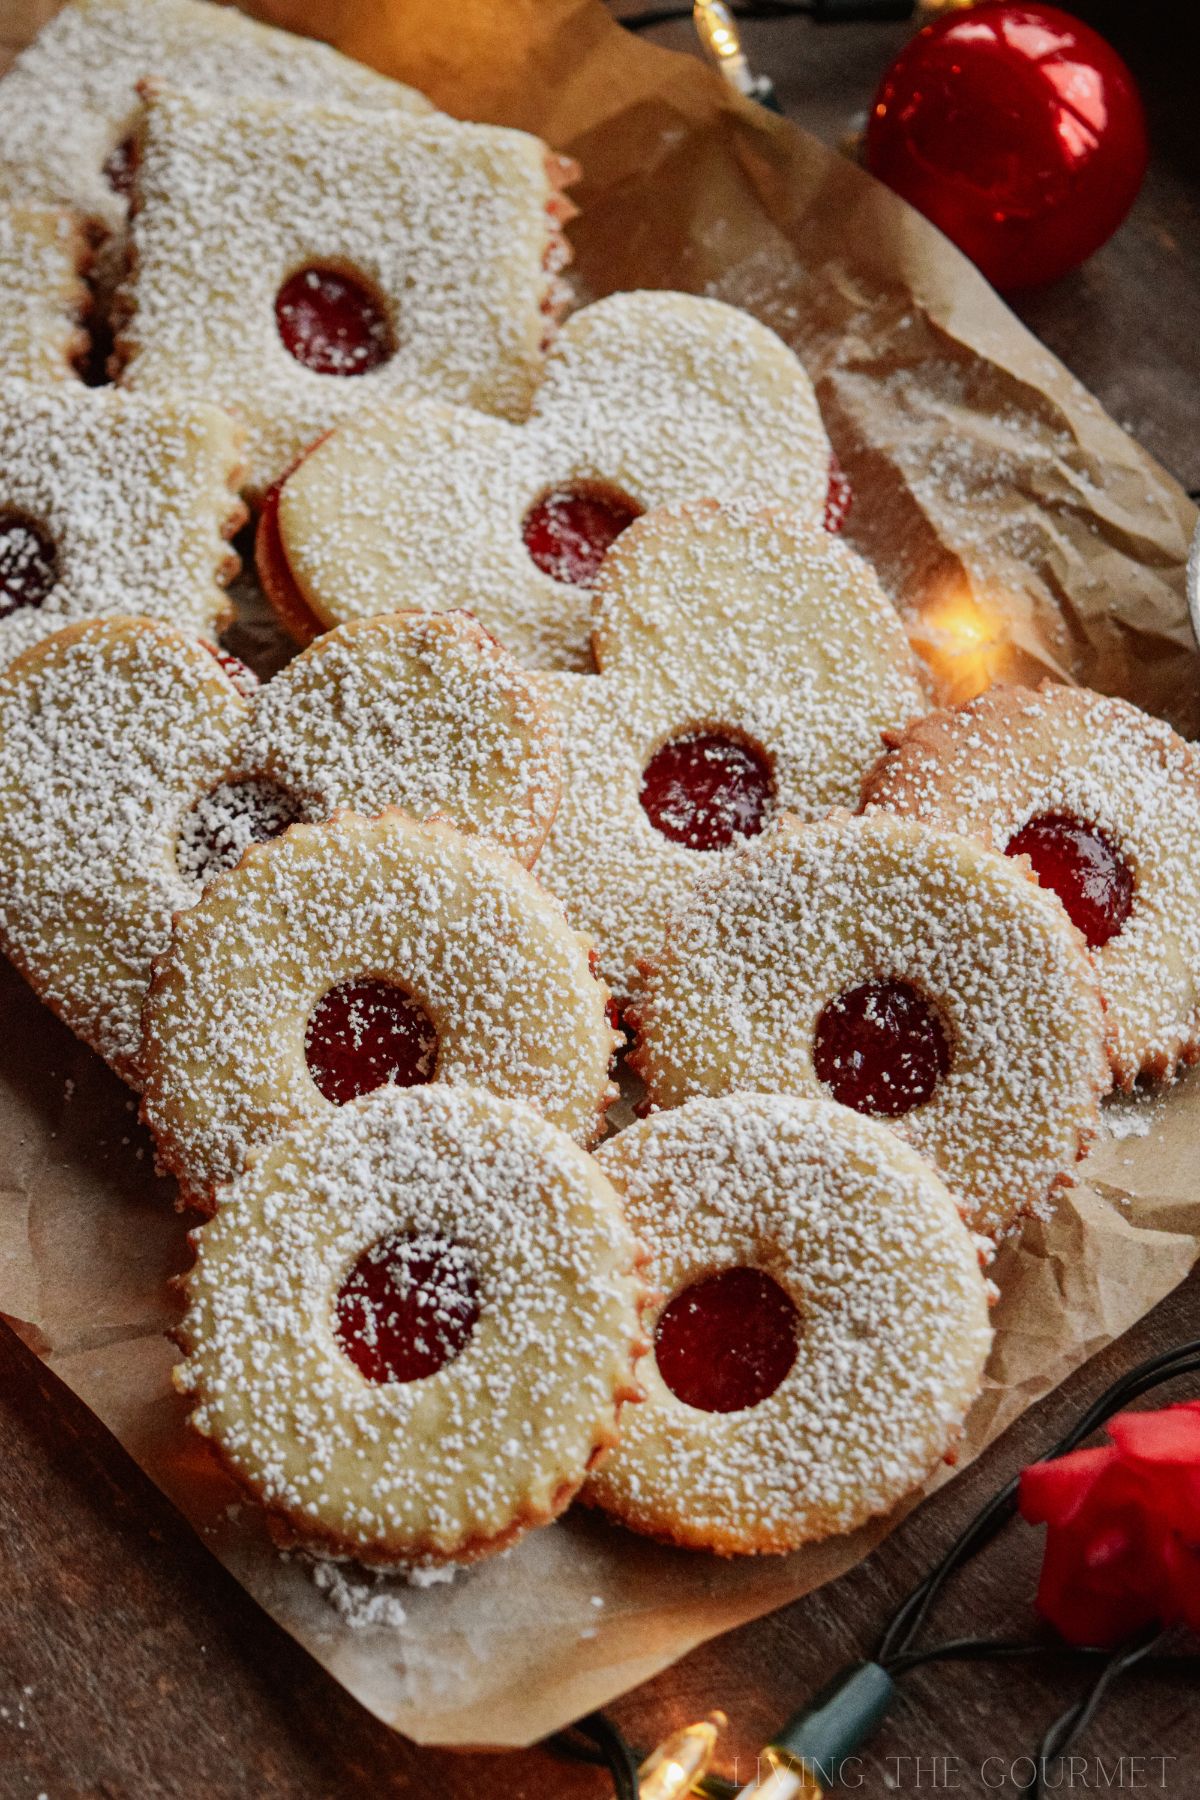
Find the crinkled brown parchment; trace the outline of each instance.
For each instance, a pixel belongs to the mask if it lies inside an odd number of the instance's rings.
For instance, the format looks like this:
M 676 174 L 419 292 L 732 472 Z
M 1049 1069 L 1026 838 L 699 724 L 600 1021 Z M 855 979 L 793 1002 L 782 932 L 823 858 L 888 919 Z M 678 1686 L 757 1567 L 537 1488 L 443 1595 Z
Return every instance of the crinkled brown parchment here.
M 599 0 L 348 0 L 283 0 L 257 9 L 423 87 L 450 112 L 532 128 L 584 165 L 575 272 L 585 295 L 638 285 L 689 287 L 749 306 L 798 348 L 816 378 L 832 439 L 857 491 L 850 536 L 875 562 L 954 694 L 987 673 L 1058 672 L 1128 696 L 1193 733 L 1200 724 L 1197 660 L 1181 593 L 1194 510 L 1181 491 L 1012 316 L 962 257 L 891 194 L 792 126 L 733 98 L 700 64 L 635 41 L 610 21 Z M 126 1092 L 6 971 L 0 977 L 0 1309 L 128 1447 L 261 1603 L 373 1712 L 419 1741 L 524 1744 L 649 1676 L 702 1639 L 797 1597 L 862 1557 L 886 1526 L 779 1559 L 727 1561 L 658 1548 L 581 1511 L 448 1585 L 374 1587 L 352 1572 L 336 1589 L 351 1614 L 391 1594 L 406 1612 L 404 1624 L 351 1625 L 299 1560 L 282 1561 L 267 1546 L 257 1519 L 186 1431 L 169 1383 L 167 1277 L 186 1262 L 184 1235 Z M 1200 1126 L 1200 1074 L 1119 1114 L 1056 1215 L 1001 1253 L 996 1352 L 966 1445 L 972 1455 L 1076 1365 L 1124 1330 L 1183 1278 L 1200 1253 L 1200 1196 L 1192 1146 Z

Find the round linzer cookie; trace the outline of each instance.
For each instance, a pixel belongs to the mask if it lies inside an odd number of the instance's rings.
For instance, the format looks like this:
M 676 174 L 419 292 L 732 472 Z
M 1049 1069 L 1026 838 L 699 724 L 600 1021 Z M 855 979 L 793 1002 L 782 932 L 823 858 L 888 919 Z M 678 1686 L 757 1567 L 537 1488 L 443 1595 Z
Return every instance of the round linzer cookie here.
M 915 663 L 900 623 L 869 567 L 841 542 L 782 509 L 703 502 L 647 514 L 614 546 L 596 584 L 594 638 L 599 675 L 551 674 L 542 679 L 560 717 L 566 762 L 563 800 L 538 869 L 543 880 L 562 899 L 573 922 L 595 936 L 604 977 L 622 995 L 632 988 L 638 959 L 656 951 L 669 917 L 725 850 L 759 834 L 777 809 L 811 817 L 857 800 L 862 773 L 877 755 L 880 732 L 924 709 Z
M 0 381 L 0 668 L 30 644 L 81 618 L 136 612 L 212 639 L 232 613 L 224 589 L 240 565 L 228 541 L 248 516 L 235 491 L 241 468 L 241 439 L 231 416 L 212 405 L 85 389 L 79 384 L 37 387 L 24 380 Z
M 976 1230 L 1000 1235 L 1025 1213 L 1042 1212 L 1090 1143 L 1109 1081 L 1101 1003 L 1084 945 L 1055 897 L 1038 886 L 1024 867 L 965 837 L 878 812 L 858 818 L 840 812 L 813 824 L 782 816 L 758 845 L 719 866 L 669 928 L 637 999 L 635 1061 L 655 1106 L 674 1107 L 691 1096 L 747 1090 L 823 1095 L 888 1121 L 936 1166 Z
M 84 277 L 91 261 L 91 249 L 81 219 L 65 210 L 0 204 L 0 380 L 16 378 L 42 386 L 79 382 L 79 365 L 89 349 L 89 336 L 82 323 L 90 310 L 90 298 Z
M 111 279 L 119 267 L 133 157 L 133 135 L 139 110 L 135 85 L 149 72 L 185 87 L 222 95 L 277 94 L 415 115 L 432 110 L 422 95 L 334 52 L 330 46 L 257 23 L 232 7 L 216 7 L 193 0 L 69 0 L 15 59 L 0 84 L 0 199 L 70 207 L 113 234 L 102 256 L 102 274 Z
M 370 813 L 398 804 L 416 816 L 445 815 L 465 830 L 485 833 L 524 862 L 534 860 L 560 793 L 560 756 L 553 721 L 529 677 L 468 617 L 446 614 L 386 617 L 330 633 L 249 698 L 239 688 L 248 674 L 195 639 L 144 620 L 114 619 L 73 626 L 26 651 L 0 679 L 0 943 L 41 997 L 128 1080 L 137 1085 L 141 1010 L 153 957 L 167 946 L 172 913 L 191 905 L 212 873 L 235 864 L 250 844 L 349 804 Z
M 590 1479 L 584 1496 L 632 1528 L 685 1546 L 723 1553 L 780 1552 L 857 1527 L 909 1494 L 954 1447 L 981 1380 L 992 1336 L 977 1244 L 936 1172 L 892 1132 L 827 1101 L 747 1094 L 692 1102 L 631 1127 L 603 1146 L 597 1160 L 622 1197 L 630 1225 L 646 1249 L 645 1279 L 658 1294 L 646 1321 L 654 1343 L 636 1367 L 645 1400 L 624 1416 L 619 1447 Z
M 515 417 L 523 416 L 566 292 L 558 273 L 569 258 L 560 224 L 575 211 L 562 192 L 575 170 L 538 140 L 516 130 L 346 107 L 178 92 L 149 81 L 134 174 L 131 271 L 116 300 L 114 366 L 123 385 L 145 392 L 202 396 L 229 404 L 247 427 L 247 491 L 260 496 L 323 431 L 369 404 L 421 392 Z M 397 590 L 382 610 L 411 605 Z M 203 294 L 196 292 L 196 268 L 205 268 Z
M 591 1157 L 529 1107 L 469 1089 L 437 1086 L 406 1094 L 390 1088 L 290 1129 L 223 1193 L 216 1217 L 195 1234 L 196 1264 L 182 1283 L 189 1303 L 178 1337 L 186 1356 L 174 1379 L 192 1403 L 191 1422 L 265 1508 L 277 1540 L 376 1566 L 472 1561 L 494 1552 L 564 1511 L 590 1469 L 615 1441 L 622 1404 L 639 1396 L 631 1368 L 644 1347 L 639 1318 L 639 1252 L 616 1195 Z
M 419 824 L 394 809 L 374 821 L 344 812 L 322 825 L 299 825 L 246 853 L 237 868 L 213 879 L 193 909 L 176 915 L 170 946 L 158 961 L 143 1013 L 144 1116 L 155 1133 L 161 1162 L 179 1177 L 185 1200 L 206 1207 L 217 1185 L 238 1173 L 249 1154 L 294 1121 L 318 1118 L 340 1103 L 381 1085 L 416 1086 L 432 1081 L 474 1086 L 534 1103 L 553 1123 L 587 1144 L 599 1135 L 610 1098 L 609 1064 L 619 1039 L 608 1020 L 608 990 L 591 972 L 588 941 L 570 928 L 557 904 L 513 858 L 438 821 Z
M 591 585 L 608 546 L 641 512 L 666 502 L 750 493 L 787 500 L 802 523 L 820 525 L 830 478 L 830 450 L 811 385 L 801 363 L 773 332 L 745 313 L 711 299 L 665 292 L 617 293 L 574 314 L 556 337 L 528 421 L 517 427 L 468 409 L 409 397 L 344 424 L 308 452 L 269 500 L 260 524 L 257 554 L 263 583 L 287 628 L 304 641 L 333 623 L 402 605 L 427 608 L 467 606 L 524 662 L 543 668 L 590 668 Z
M 862 803 L 978 836 L 993 849 L 1028 860 L 1040 882 L 1057 893 L 1088 944 L 1105 1004 L 1108 1047 L 1116 1081 L 1128 1089 L 1140 1074 L 1163 1077 L 1200 1056 L 1200 763 L 1195 750 L 1164 723 L 1119 699 L 1048 683 L 1038 690 L 996 687 L 960 710 L 934 713 L 889 738 L 891 747 L 865 782 Z

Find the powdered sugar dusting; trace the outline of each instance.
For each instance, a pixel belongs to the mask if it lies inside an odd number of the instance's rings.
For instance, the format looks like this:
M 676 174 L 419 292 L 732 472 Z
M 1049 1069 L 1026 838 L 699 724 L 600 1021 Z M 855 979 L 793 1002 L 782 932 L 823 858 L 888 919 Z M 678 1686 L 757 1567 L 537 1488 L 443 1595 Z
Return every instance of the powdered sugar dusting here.
M 648 1248 L 646 1279 L 663 1295 L 648 1320 L 650 1327 L 668 1298 L 715 1270 L 749 1265 L 770 1274 L 794 1300 L 801 1325 L 796 1362 L 772 1395 L 741 1412 L 709 1413 L 681 1403 L 666 1387 L 650 1353 L 637 1365 L 647 1399 L 624 1417 L 621 1444 L 588 1484 L 587 1496 L 636 1528 L 680 1542 L 724 1551 L 777 1551 L 856 1526 L 907 1494 L 954 1443 L 980 1383 L 991 1337 L 984 1284 L 972 1239 L 946 1190 L 925 1162 L 883 1127 L 829 1103 L 762 1094 L 698 1100 L 635 1126 L 602 1148 L 598 1160 L 622 1193 L 631 1226 Z
M 269 776 L 291 791 L 317 800 L 322 816 L 341 804 L 370 815 L 396 804 L 420 818 L 442 813 L 463 829 L 483 832 L 529 864 L 535 859 L 559 800 L 561 753 L 556 722 L 537 685 L 470 617 L 457 613 L 428 617 L 418 614 L 394 615 L 342 628 L 323 637 L 259 692 L 240 753 L 246 767 Z
M 343 1620 L 353 1629 L 381 1628 L 400 1631 L 408 1620 L 403 1604 L 390 1591 L 380 1586 L 378 1578 L 370 1581 L 355 1580 L 338 1564 L 326 1560 L 313 1563 L 311 1574 L 314 1585 Z
M 783 510 L 731 503 L 663 509 L 631 526 L 610 553 L 596 590 L 595 639 L 600 676 L 546 675 L 543 682 L 560 715 L 566 763 L 563 800 L 538 867 L 543 879 L 562 898 L 573 921 L 596 936 L 604 976 L 619 993 L 631 990 L 638 960 L 656 951 L 669 916 L 684 903 L 694 882 L 727 853 L 695 850 L 671 841 L 654 828 L 639 801 L 643 771 L 660 745 L 696 728 L 728 731 L 764 751 L 774 779 L 773 806 L 809 818 L 856 799 L 861 776 L 877 754 L 880 733 L 922 709 L 922 696 L 903 629 L 868 568 L 849 548 Z
M 0 926 L 5 950 L 47 1003 L 126 1077 L 136 1066 L 140 1011 L 152 957 L 166 944 L 172 912 L 197 896 L 176 859 L 176 840 L 187 809 L 227 772 L 246 706 L 216 661 L 199 644 L 164 628 L 113 620 L 72 629 L 39 645 L 0 678 Z
M 559 789 L 559 749 L 552 723 L 527 676 L 469 619 L 387 617 L 328 635 L 246 702 L 206 647 L 164 627 L 123 619 L 90 624 L 35 648 L 0 683 L 0 919 L 4 946 L 44 998 L 127 1078 L 136 1079 L 141 1007 L 153 957 L 167 946 L 171 913 L 194 902 L 205 879 L 296 819 L 318 820 L 346 803 L 374 813 L 397 803 L 420 817 L 440 812 L 532 859 L 550 822 Z
M 29 46 L 18 55 L 0 85 L 0 196 L 73 207 L 119 234 L 124 225 L 125 203 L 103 174 L 106 160 L 132 129 L 137 113 L 136 83 L 148 74 L 223 96 L 278 94 L 418 115 L 431 109 L 422 95 L 339 55 L 327 45 L 254 22 L 236 9 L 188 0 L 68 0 Z
M 0 667 L 28 645 L 78 619 L 135 612 L 174 623 L 189 632 L 211 637 L 230 610 L 222 588 L 239 565 L 226 540 L 246 516 L 233 490 L 240 457 L 237 432 L 229 416 L 211 405 L 65 387 L 40 389 L 21 381 L 0 382 L 0 463 L 4 471 L 0 510 L 27 514 L 46 531 L 57 552 L 58 580 L 42 604 L 13 610 L 0 619 Z
M 66 211 L 0 204 L 0 380 L 15 377 L 48 386 L 80 379 L 72 361 L 86 351 L 88 338 L 80 323 L 89 305 L 82 273 L 90 257 L 81 223 Z
M 617 1040 L 606 1017 L 607 989 L 590 974 L 587 941 L 569 928 L 557 903 L 511 858 L 436 821 L 421 826 L 393 810 L 374 822 L 344 813 L 323 825 L 294 827 L 284 837 L 250 850 L 236 869 L 213 880 L 193 910 L 177 916 L 169 950 L 160 959 L 144 1011 L 145 1116 L 157 1136 L 160 1158 L 179 1178 L 190 1201 L 206 1204 L 216 1184 L 235 1175 L 249 1156 L 293 1120 L 321 1118 L 331 1110 L 309 1074 L 304 1052 L 305 1027 L 315 1005 L 332 987 L 367 975 L 394 982 L 422 1008 L 439 1035 L 436 1080 L 530 1099 L 550 1119 L 587 1143 L 596 1138 L 610 1094 L 608 1064 Z
M 193 1399 L 192 1425 L 212 1440 L 237 1475 L 270 1509 L 281 1531 L 333 1556 L 359 1555 L 366 1563 L 467 1560 L 497 1548 L 565 1507 L 595 1454 L 614 1440 L 618 1406 L 633 1392 L 631 1368 L 639 1348 L 637 1250 L 615 1196 L 586 1155 L 528 1108 L 469 1091 L 433 1087 L 404 1094 L 387 1089 L 293 1129 L 275 1143 L 226 1194 L 216 1218 L 199 1232 L 181 1337 L 188 1352 L 175 1380 Z M 477 1271 L 480 1313 L 471 1337 L 457 1358 L 421 1381 L 367 1382 L 337 1344 L 331 1326 L 338 1285 L 365 1248 L 396 1231 L 460 1244 Z
M 1140 1072 L 1163 1076 L 1200 1053 L 1200 765 L 1194 749 L 1165 725 L 1123 700 L 1048 684 L 1041 689 L 997 688 L 957 712 L 935 713 L 911 726 L 864 785 L 864 802 L 972 834 L 1001 851 L 1028 819 L 1045 813 L 1069 815 L 1104 832 L 1135 876 L 1132 912 L 1118 933 L 1091 953 L 1105 1002 L 1110 1053 L 1118 1080 L 1130 1086 Z
M 510 415 L 523 413 L 541 363 L 553 274 L 545 264 L 561 261 L 556 222 L 557 178 L 544 144 L 524 134 L 494 127 L 268 99 L 222 98 L 151 88 L 142 129 L 131 234 L 134 267 L 118 301 L 117 357 L 125 384 L 146 392 L 176 392 L 223 400 L 246 422 L 249 489 L 261 493 L 322 431 L 369 403 L 417 389 Z M 347 270 L 372 290 L 386 313 L 396 348 L 389 360 L 355 379 L 316 373 L 288 355 L 275 322 L 275 299 L 286 278 L 314 262 Z M 196 295 L 197 256 L 207 270 L 203 297 Z
M 815 1022 L 829 1000 L 867 981 L 905 981 L 932 1003 L 950 1040 L 950 1068 L 928 1101 L 895 1121 L 893 1128 L 931 1159 L 979 1231 L 1005 1232 L 1024 1212 L 1044 1210 L 1054 1190 L 1067 1178 L 1097 1128 L 1099 1098 L 1109 1084 L 1099 998 L 1084 948 L 1056 897 L 1039 888 L 1019 865 L 965 838 L 876 812 L 863 819 L 840 815 L 807 825 L 784 815 L 755 847 L 729 859 L 698 886 L 687 909 L 674 921 L 637 1000 L 637 1062 L 655 1104 L 670 1107 L 695 1094 L 751 1089 L 816 1095 L 823 1092 L 812 1065 Z
M 753 491 L 786 499 L 804 523 L 821 523 L 830 453 L 811 385 L 797 358 L 752 317 L 714 301 L 669 292 L 616 293 L 573 315 L 556 338 L 528 422 L 517 428 L 460 407 L 406 400 L 345 425 L 308 457 L 284 487 L 279 514 L 282 545 L 292 574 L 310 607 L 327 623 L 376 613 L 398 603 L 426 609 L 469 606 L 519 659 L 535 667 L 589 668 L 590 592 L 539 571 L 522 540 L 522 523 L 529 508 L 545 494 L 590 481 L 615 490 L 642 509 L 701 496 L 725 497 Z

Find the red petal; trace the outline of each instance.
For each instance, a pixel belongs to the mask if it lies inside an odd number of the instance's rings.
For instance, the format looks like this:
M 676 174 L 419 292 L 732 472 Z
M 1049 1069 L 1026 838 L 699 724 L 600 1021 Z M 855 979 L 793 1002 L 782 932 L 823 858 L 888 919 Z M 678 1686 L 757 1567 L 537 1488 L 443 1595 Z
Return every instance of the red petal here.
M 1118 1453 L 1111 1445 L 1098 1448 L 1079 1450 L 1050 1461 L 1030 1465 L 1021 1473 L 1019 1504 L 1022 1516 L 1031 1524 L 1046 1523 L 1056 1527 L 1066 1525 L 1077 1516 L 1100 1477 L 1118 1462 Z
M 1177 1533 L 1172 1533 L 1164 1546 L 1163 1562 L 1167 1600 L 1164 1609 L 1164 1619 L 1170 1623 L 1182 1623 L 1194 1632 L 1200 1632 L 1200 1543 L 1186 1540 Z
M 1111 1437 L 1125 1456 L 1153 1463 L 1200 1467 L 1200 1405 L 1185 1404 L 1150 1412 L 1120 1414 L 1113 1418 L 1108 1427 Z

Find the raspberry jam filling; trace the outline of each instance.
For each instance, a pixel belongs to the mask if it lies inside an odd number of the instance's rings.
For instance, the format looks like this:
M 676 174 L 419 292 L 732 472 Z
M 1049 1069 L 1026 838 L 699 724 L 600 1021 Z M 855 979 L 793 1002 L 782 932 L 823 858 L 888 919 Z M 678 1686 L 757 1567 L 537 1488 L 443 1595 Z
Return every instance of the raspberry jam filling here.
M 1118 933 L 1128 918 L 1133 904 L 1134 878 L 1131 868 L 1109 838 L 1096 827 L 1067 814 L 1048 813 L 1035 816 L 1016 833 L 1006 846 L 1006 854 L 1028 856 L 1040 883 L 1054 891 L 1090 947 L 1099 948 Z
M 244 697 L 248 697 L 260 687 L 259 678 L 249 666 L 233 653 L 206 640 L 201 640 L 204 647 L 219 665 L 237 691 Z
M 260 580 L 277 614 L 289 633 L 303 643 L 308 643 L 328 629 L 312 610 L 296 582 L 286 555 L 279 517 L 281 493 L 286 476 L 268 490 L 261 504 L 255 538 L 255 561 Z
M 385 1085 L 413 1088 L 434 1078 L 438 1048 L 437 1032 L 422 1007 L 394 983 L 373 978 L 346 981 L 327 992 L 315 1007 L 306 1028 L 305 1051 L 309 1071 L 321 1094 L 339 1106 Z
M 479 1317 L 478 1288 L 472 1260 L 464 1245 L 394 1232 L 363 1251 L 337 1294 L 335 1331 L 340 1347 L 368 1381 L 375 1383 L 410 1382 L 433 1375 L 462 1352 Z
M 836 454 L 831 453 L 828 468 L 828 482 L 824 513 L 824 528 L 832 534 L 838 533 L 843 529 L 853 504 L 853 491 L 850 483 L 840 464 Z
M 593 584 L 603 558 L 616 538 L 640 516 L 642 509 L 616 489 L 607 489 L 593 483 L 556 488 L 536 502 L 525 515 L 522 529 L 525 546 L 537 568 L 556 581 L 587 586 Z
M 299 363 L 317 374 L 346 377 L 364 374 L 388 361 L 396 349 L 388 318 L 376 296 L 357 278 L 337 269 L 311 265 L 296 272 L 281 287 L 275 301 L 276 323 L 284 346 Z
M 659 1317 L 655 1337 L 655 1356 L 659 1372 L 670 1391 L 685 1404 L 707 1412 L 733 1413 L 758 1405 L 778 1388 L 796 1360 L 800 1321 L 792 1299 L 772 1277 L 758 1269 L 740 1265 L 688 1285 L 670 1301 Z
M 267 777 L 254 777 L 219 784 L 198 802 L 185 818 L 177 841 L 176 862 L 184 878 L 202 885 L 223 871 L 235 867 L 251 844 L 265 843 L 308 815 L 300 800 L 280 784 Z M 222 661 L 223 653 L 212 652 Z
M 0 517 L 0 618 L 26 607 L 36 607 L 42 604 L 52 591 L 58 581 L 58 556 L 52 538 L 34 521 L 20 513 Z
M 117 143 L 109 153 L 103 165 L 103 176 L 112 191 L 122 197 L 127 197 L 131 194 L 136 160 L 136 137 L 131 133 Z
M 862 1113 L 898 1117 L 929 1100 L 939 1082 L 949 1072 L 950 1054 L 945 1029 L 928 1000 L 906 982 L 870 982 L 846 991 L 826 1005 L 818 1018 L 813 1049 L 814 1071 L 837 1101 Z
M 654 828 L 672 841 L 696 850 L 722 850 L 737 838 L 758 835 L 764 827 L 774 787 L 770 765 L 761 751 L 749 744 L 718 733 L 693 732 L 667 742 L 653 755 L 641 779 L 640 802 Z

